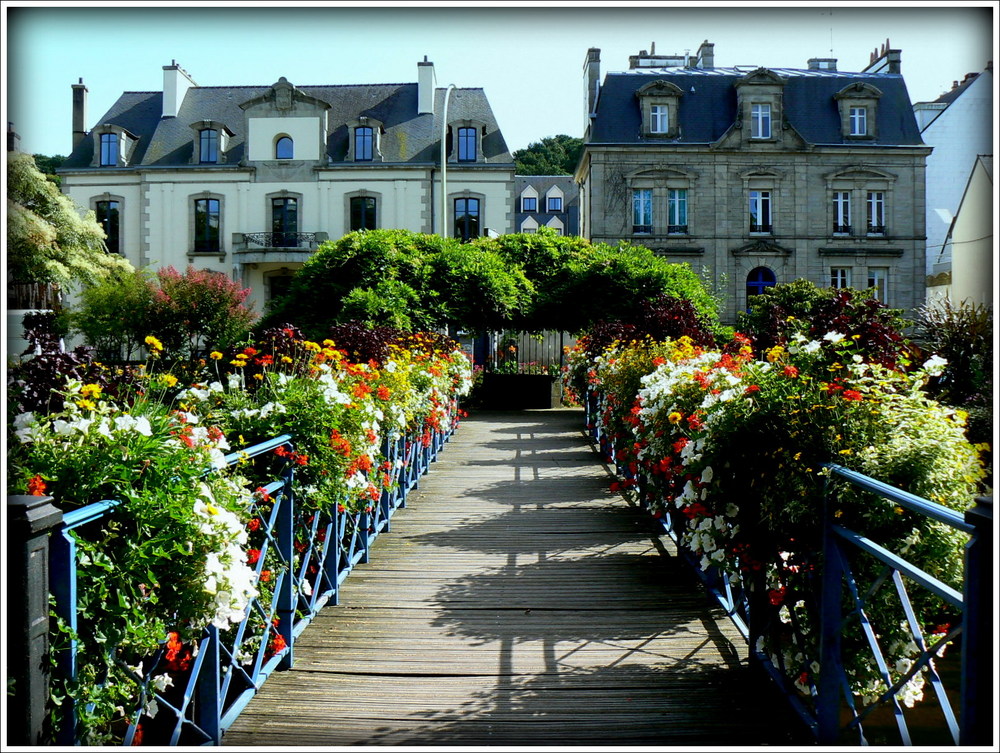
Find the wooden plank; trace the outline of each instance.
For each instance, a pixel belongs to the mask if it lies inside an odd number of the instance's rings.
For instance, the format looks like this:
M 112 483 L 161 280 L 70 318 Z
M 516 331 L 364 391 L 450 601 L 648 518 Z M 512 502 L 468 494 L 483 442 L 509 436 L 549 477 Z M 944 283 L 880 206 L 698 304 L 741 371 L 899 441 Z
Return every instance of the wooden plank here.
M 375 541 L 370 562 L 356 567 L 341 588 L 340 605 L 324 608 L 297 639 L 294 668 L 273 674 L 223 738 L 223 745 L 312 746 L 446 744 L 713 745 L 782 744 L 799 740 L 766 687 L 747 674 L 745 643 L 648 516 L 608 491 L 610 477 L 585 439 L 578 409 L 482 415 L 466 420 L 392 520 L 392 529 Z

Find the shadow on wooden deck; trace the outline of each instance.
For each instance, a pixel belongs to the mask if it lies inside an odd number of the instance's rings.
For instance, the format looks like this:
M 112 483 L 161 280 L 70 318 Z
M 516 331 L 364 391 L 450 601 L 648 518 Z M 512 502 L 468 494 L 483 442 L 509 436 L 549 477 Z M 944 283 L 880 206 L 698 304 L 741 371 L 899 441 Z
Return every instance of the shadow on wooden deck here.
M 222 744 L 243 746 L 460 745 L 712 746 L 807 745 L 810 741 L 766 681 L 749 673 L 746 645 L 685 564 L 672 555 L 672 543 L 644 513 L 608 491 L 610 476 L 584 437 L 580 410 L 542 410 L 472 415 L 462 426 L 375 546 L 369 563 L 356 569 L 343 585 L 341 605 L 325 608 L 297 640 L 295 667 L 272 676 L 225 736 Z

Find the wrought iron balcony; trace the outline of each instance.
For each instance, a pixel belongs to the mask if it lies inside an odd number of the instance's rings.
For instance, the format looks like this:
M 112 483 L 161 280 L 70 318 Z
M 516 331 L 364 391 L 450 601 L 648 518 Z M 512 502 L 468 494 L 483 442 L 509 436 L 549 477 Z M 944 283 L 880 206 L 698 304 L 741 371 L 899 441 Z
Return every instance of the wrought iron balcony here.
M 773 225 L 769 224 L 752 222 L 750 225 L 749 230 L 750 233 L 765 233 L 769 234 L 773 233 Z
M 688 234 L 688 226 L 685 224 L 679 225 L 668 225 L 667 230 L 668 235 L 673 235 L 680 234 L 684 235 Z
M 867 228 L 867 235 L 872 236 L 882 236 L 886 235 L 886 227 L 883 225 L 877 225 L 869 224 Z
M 836 222 L 833 226 L 833 234 L 838 235 L 853 235 L 852 227 L 848 224 L 836 224 Z
M 633 225 L 633 235 L 648 235 L 652 233 L 652 225 Z
M 317 245 L 317 233 L 313 232 L 258 232 L 256 233 L 244 233 L 243 237 L 248 248 L 300 248 L 311 249 Z

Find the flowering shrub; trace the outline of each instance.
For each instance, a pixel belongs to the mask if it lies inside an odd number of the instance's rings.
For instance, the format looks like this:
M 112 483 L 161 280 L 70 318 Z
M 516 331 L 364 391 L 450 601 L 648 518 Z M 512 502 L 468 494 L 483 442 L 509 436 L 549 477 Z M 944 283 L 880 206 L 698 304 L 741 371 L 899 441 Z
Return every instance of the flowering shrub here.
M 407 436 L 429 444 L 432 431 L 449 431 L 458 417 L 457 402 L 471 387 L 471 363 L 454 342 L 432 333 L 396 333 L 384 342 L 383 360 L 355 361 L 330 338 L 321 344 L 302 339 L 293 327 L 262 332 L 258 342 L 211 353 L 200 363 L 167 365 L 163 343 L 151 335 L 144 342 L 154 356 L 148 365 L 128 372 L 106 369 L 84 357 L 55 393 L 52 370 L 22 371 L 10 394 L 13 420 L 8 429 L 10 471 L 8 493 L 50 494 L 65 510 L 106 499 L 116 501 L 114 513 L 75 530 L 79 555 L 79 626 L 73 635 L 62 625 L 63 634 L 78 641 L 78 682 L 55 689 L 75 698 L 81 740 L 91 744 L 115 742 L 136 705 L 143 707 L 141 730 L 156 722 L 156 694 L 181 687 L 202 630 L 210 624 L 231 635 L 249 616 L 251 633 L 265 638 L 269 656 L 282 651 L 283 639 L 265 619 L 283 563 L 267 543 L 264 528 L 273 500 L 254 482 L 269 465 L 294 464 L 298 512 L 307 524 L 338 509 L 352 513 L 369 509 L 394 479 L 394 469 L 382 454 L 383 438 Z M 228 468 L 225 452 L 285 433 L 293 435 L 293 447 Z M 297 540 L 294 566 L 297 570 L 311 543 Z M 237 660 L 250 663 L 254 657 L 237 646 Z M 31 385 L 26 377 L 38 372 L 45 383 Z M 100 375 L 100 380 L 81 382 L 80 375 Z M 254 598 L 262 609 L 248 608 Z
M 818 567 L 821 547 L 824 463 L 835 462 L 961 511 L 971 505 L 984 472 L 976 449 L 963 438 L 964 415 L 930 400 L 922 388 L 943 363 L 937 358 L 908 373 L 882 364 L 883 342 L 875 341 L 875 359 L 863 346 L 863 333 L 849 337 L 832 330 L 813 340 L 800 331 L 755 357 L 750 340 L 740 335 L 723 351 L 698 347 L 689 339 L 613 343 L 594 358 L 583 347 L 572 353 L 570 374 L 582 374 L 603 397 L 602 430 L 611 438 L 623 487 L 635 486 L 641 476 L 643 500 L 657 517 L 670 516 L 680 530 L 681 541 L 705 569 L 717 568 L 734 580 L 755 573 L 763 574 L 774 614 L 759 646 L 804 694 L 818 680 Z M 962 572 L 962 538 L 942 525 L 856 491 L 838 488 L 833 514 L 845 526 L 863 532 L 948 584 L 958 585 Z M 868 605 L 884 650 L 891 657 L 893 681 L 905 676 L 917 651 L 898 603 L 881 599 Z M 845 633 L 843 655 L 853 690 L 867 702 L 877 695 L 881 680 L 863 648 L 864 637 L 856 623 Z M 925 635 L 939 634 L 951 616 L 919 594 L 912 595 Z M 923 697 L 924 674 L 918 671 L 899 694 L 908 706 Z M 861 582 L 874 579 L 873 565 L 858 563 L 854 572 Z

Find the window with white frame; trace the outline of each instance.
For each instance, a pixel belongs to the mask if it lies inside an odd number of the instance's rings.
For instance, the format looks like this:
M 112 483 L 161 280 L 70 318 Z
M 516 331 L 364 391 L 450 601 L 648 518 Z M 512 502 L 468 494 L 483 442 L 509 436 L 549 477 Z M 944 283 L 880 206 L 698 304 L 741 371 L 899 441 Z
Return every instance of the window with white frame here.
M 563 197 L 559 196 L 549 196 L 546 198 L 547 208 L 547 212 L 563 212 Z
M 751 105 L 751 138 L 756 139 L 771 139 L 771 105 L 763 103 L 755 103 Z
M 881 191 L 867 191 L 867 235 L 886 235 L 885 216 L 885 192 Z
M 851 268 L 847 267 L 831 267 L 830 272 L 830 287 L 837 289 L 848 288 L 851 286 Z
M 851 196 L 850 191 L 833 191 L 833 234 L 847 235 L 851 234 Z
M 652 196 L 652 189 L 646 188 L 634 189 L 632 197 L 633 234 L 651 234 L 653 227 Z
M 668 234 L 686 234 L 688 230 L 687 199 L 687 188 L 671 188 L 667 190 L 668 206 Z
M 537 212 L 537 197 L 533 196 L 523 196 L 521 199 L 521 212 Z
M 869 267 L 867 271 L 867 287 L 874 290 L 875 296 L 881 303 L 887 303 L 887 286 L 889 269 L 886 267 Z
M 749 194 L 749 232 L 754 233 L 773 233 L 772 214 L 772 195 L 770 190 L 750 189 Z
M 867 136 L 867 114 L 868 108 L 863 106 L 851 106 L 849 109 L 849 135 L 854 136 Z
M 669 130 L 669 111 L 667 105 L 652 105 L 650 108 L 650 132 L 657 134 L 666 134 Z

